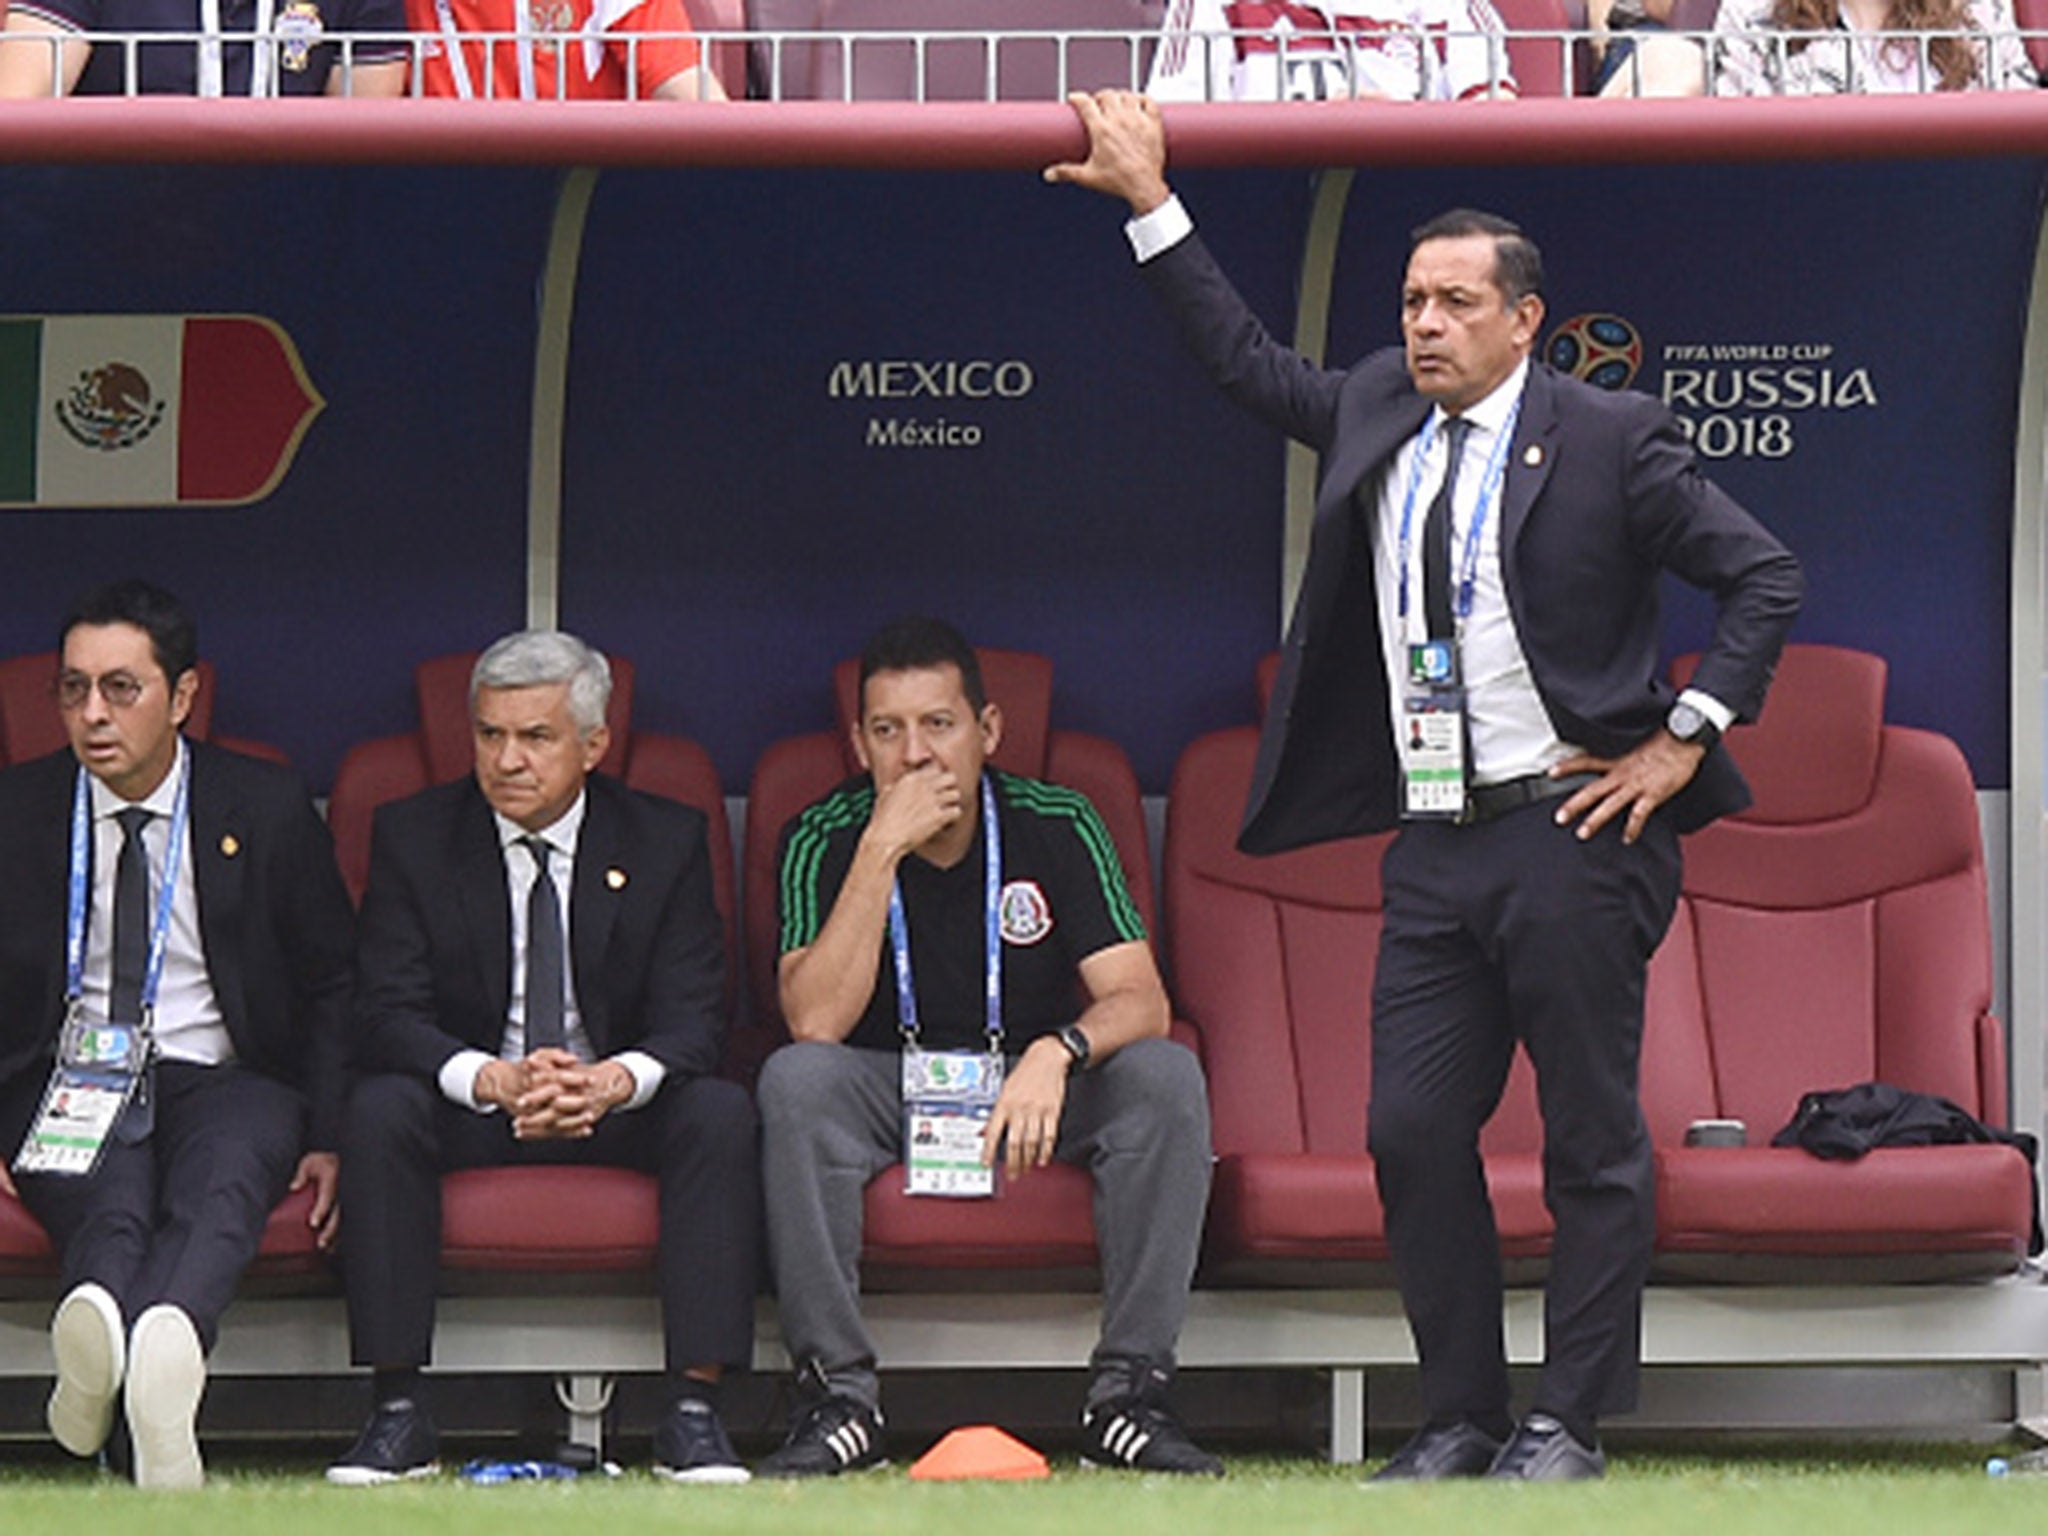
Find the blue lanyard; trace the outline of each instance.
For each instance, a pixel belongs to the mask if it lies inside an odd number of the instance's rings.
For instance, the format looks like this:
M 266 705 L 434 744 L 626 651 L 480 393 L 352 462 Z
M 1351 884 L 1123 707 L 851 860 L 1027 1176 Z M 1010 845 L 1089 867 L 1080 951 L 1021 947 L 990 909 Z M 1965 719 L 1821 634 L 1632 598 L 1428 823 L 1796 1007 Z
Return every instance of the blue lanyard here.
M 90 842 L 92 821 L 88 772 L 81 766 L 75 784 L 70 845 L 67 930 L 67 1000 L 75 1004 L 82 996 L 89 900 L 87 871 L 91 863 Z M 146 1019 L 153 1011 L 163 969 L 188 816 L 191 758 L 185 753 L 177 788 L 155 919 L 153 923 L 140 1002 Z M 140 1021 L 109 1020 L 120 1023 Z
M 1461 620 L 1468 619 L 1473 605 L 1482 532 L 1491 506 L 1499 497 L 1504 480 L 1507 453 L 1518 422 L 1521 401 L 1518 397 L 1496 438 L 1483 475 L 1480 495 L 1466 539 L 1455 601 L 1455 614 Z M 1411 537 L 1413 508 L 1418 497 L 1422 471 L 1436 437 L 1443 413 L 1433 410 L 1414 456 L 1399 527 L 1399 558 L 1400 578 L 1398 615 L 1405 622 L 1409 613 L 1409 584 L 1412 544 Z M 1447 462 L 1444 473 L 1451 472 Z
M 1003 1036 L 1001 1003 L 1002 957 L 1000 913 L 1001 873 L 1001 837 L 991 776 L 984 772 L 980 787 L 984 847 L 986 1020 L 990 1051 L 999 1052 Z M 889 905 L 889 928 L 898 998 L 899 1024 L 906 1042 L 915 1047 L 920 1030 L 907 925 L 899 878 L 893 885 Z

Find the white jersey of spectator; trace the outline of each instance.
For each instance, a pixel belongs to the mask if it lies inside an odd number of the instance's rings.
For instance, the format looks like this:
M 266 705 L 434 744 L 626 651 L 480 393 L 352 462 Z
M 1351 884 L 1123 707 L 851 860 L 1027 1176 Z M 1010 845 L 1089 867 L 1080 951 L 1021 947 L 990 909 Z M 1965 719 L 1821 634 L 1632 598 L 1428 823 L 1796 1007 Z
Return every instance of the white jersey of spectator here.
M 1778 32 L 1773 23 L 1774 0 L 1721 0 L 1713 38 L 1713 90 L 1720 96 L 1930 92 L 1940 87 L 1940 70 L 1924 53 L 1921 33 L 1888 36 L 1856 27 L 1845 10 L 1837 27 L 1824 31 Z M 2031 89 L 2040 83 L 2018 36 L 2010 0 L 1964 0 L 1977 61 L 1971 89 Z
M 1399 100 L 1455 99 L 1484 94 L 1491 84 L 1513 90 L 1501 20 L 1489 0 L 1321 0 L 1315 5 L 1239 0 L 1169 0 L 1147 90 L 1154 99 L 1168 102 L 1314 100 L 1369 95 Z

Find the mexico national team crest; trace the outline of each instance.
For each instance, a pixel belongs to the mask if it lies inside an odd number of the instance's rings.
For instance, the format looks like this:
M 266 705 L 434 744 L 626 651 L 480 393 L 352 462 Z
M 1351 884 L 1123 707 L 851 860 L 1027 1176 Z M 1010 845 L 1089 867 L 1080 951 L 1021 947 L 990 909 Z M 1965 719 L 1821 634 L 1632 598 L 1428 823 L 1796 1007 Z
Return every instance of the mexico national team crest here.
M 155 394 L 144 371 L 130 363 L 114 359 L 80 373 L 73 387 L 57 399 L 54 409 L 61 426 L 80 446 L 100 452 L 117 452 L 132 447 L 148 437 L 162 421 L 167 403 Z
M 1038 944 L 1052 931 L 1054 924 L 1049 905 L 1039 885 L 1035 881 L 1021 880 L 1006 883 L 1001 892 L 999 902 L 1000 927 L 1003 939 L 1010 945 L 1027 946 Z
M 321 42 L 324 34 L 324 25 L 319 5 L 312 0 L 293 0 L 278 13 L 275 23 L 275 33 L 280 46 L 279 58 L 283 69 L 301 74 L 307 69 L 313 49 Z

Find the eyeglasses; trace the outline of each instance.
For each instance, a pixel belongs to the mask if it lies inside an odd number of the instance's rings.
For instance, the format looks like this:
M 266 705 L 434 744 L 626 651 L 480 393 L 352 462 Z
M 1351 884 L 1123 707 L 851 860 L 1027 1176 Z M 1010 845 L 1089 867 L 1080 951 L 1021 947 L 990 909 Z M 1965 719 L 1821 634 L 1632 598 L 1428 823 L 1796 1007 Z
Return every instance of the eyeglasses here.
M 60 708 L 69 711 L 84 707 L 96 687 L 102 699 L 113 708 L 126 709 L 135 705 L 146 691 L 146 681 L 124 671 L 116 671 L 94 678 L 80 672 L 65 672 L 55 682 L 55 693 Z

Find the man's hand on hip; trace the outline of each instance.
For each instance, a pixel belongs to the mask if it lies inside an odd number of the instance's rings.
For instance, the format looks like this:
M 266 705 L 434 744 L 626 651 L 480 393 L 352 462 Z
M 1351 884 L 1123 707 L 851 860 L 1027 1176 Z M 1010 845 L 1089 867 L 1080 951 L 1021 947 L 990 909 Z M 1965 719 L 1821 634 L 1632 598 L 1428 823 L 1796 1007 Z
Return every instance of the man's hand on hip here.
M 1584 753 L 1557 764 L 1549 771 L 1552 778 L 1592 772 L 1600 777 L 1571 795 L 1554 813 L 1560 826 L 1578 822 L 1577 835 L 1582 841 L 1592 838 L 1613 818 L 1626 812 L 1623 841 L 1631 844 L 1640 837 L 1652 812 L 1689 785 L 1706 753 L 1702 746 L 1680 741 L 1660 728 L 1620 758 L 1608 760 Z
M 1166 147 L 1159 107 L 1148 97 L 1132 91 L 1106 90 L 1094 93 L 1073 92 L 1068 97 L 1089 137 L 1089 154 L 1084 161 L 1055 163 L 1042 172 L 1046 182 L 1073 184 L 1126 200 L 1135 216 L 1147 215 L 1166 201 L 1171 192 L 1165 179 Z

